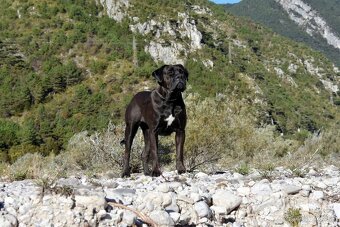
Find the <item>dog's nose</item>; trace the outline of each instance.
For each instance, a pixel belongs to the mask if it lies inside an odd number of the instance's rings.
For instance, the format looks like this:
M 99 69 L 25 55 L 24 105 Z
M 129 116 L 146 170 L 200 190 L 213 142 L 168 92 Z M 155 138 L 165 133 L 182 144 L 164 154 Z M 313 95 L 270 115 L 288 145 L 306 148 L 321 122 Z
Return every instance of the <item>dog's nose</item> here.
M 177 88 L 180 89 L 184 89 L 184 85 L 181 81 L 179 84 L 178 82 Z

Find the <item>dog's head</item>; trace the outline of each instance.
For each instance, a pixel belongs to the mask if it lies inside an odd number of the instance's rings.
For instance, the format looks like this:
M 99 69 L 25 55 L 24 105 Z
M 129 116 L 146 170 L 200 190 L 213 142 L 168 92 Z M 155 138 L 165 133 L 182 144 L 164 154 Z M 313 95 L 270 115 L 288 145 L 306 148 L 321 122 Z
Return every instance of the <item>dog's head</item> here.
M 186 88 L 186 83 L 188 80 L 189 73 L 188 72 L 183 65 L 179 64 L 175 65 L 164 65 L 158 69 L 153 72 L 152 74 L 156 79 L 160 86 L 164 87 L 165 88 L 170 91 L 178 91 L 183 92 Z

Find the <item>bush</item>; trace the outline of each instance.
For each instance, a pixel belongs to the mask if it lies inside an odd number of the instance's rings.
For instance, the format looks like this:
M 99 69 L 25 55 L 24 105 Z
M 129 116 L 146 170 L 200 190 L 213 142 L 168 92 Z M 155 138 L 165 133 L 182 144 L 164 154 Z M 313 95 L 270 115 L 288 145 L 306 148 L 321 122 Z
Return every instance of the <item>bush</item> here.
M 242 159 L 246 160 L 252 157 L 266 145 L 253 138 L 257 137 L 255 127 L 256 121 L 255 117 L 250 108 L 245 105 L 244 101 L 240 101 L 234 97 L 229 97 L 222 95 L 215 98 L 206 98 L 202 101 L 198 94 L 189 94 L 186 100 L 188 112 L 187 138 L 185 143 L 187 166 L 192 170 L 202 166 L 207 167 L 207 164 L 212 164 L 218 162 L 227 164 L 228 160 Z
M 41 172 L 43 168 L 44 163 L 46 162 L 42 159 L 44 159 L 40 154 L 36 153 L 27 153 L 16 160 L 9 168 L 9 175 L 10 179 L 15 180 L 23 180 L 27 178 L 37 178 L 42 176 Z
M 20 128 L 19 125 L 13 122 L 5 120 L 0 119 L 0 149 L 7 149 L 16 144 L 19 142 L 18 137 L 17 135 Z
M 122 168 L 124 147 L 120 143 L 124 136 L 124 126 L 114 126 L 110 122 L 106 129 L 100 132 L 96 132 L 89 136 L 87 131 L 82 132 L 73 136 L 70 140 L 66 149 L 67 150 L 56 157 L 68 169 L 66 172 L 72 172 L 75 170 L 84 172 L 90 174 L 97 172 L 104 172 L 111 171 L 114 175 L 118 176 Z M 144 146 L 141 136 L 141 133 L 137 133 L 133 145 L 131 152 L 131 158 L 130 165 L 133 172 L 141 172 L 141 165 L 140 156 Z

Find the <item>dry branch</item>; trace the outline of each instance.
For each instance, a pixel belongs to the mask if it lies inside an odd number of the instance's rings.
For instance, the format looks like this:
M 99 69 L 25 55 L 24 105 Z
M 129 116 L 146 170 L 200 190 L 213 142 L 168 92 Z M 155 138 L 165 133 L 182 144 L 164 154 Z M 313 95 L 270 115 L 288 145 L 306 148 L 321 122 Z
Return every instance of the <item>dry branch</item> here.
M 158 227 L 158 225 L 148 216 L 143 213 L 131 208 L 121 204 L 112 202 L 108 202 L 108 204 L 119 208 L 128 210 L 134 213 L 144 222 L 152 227 Z

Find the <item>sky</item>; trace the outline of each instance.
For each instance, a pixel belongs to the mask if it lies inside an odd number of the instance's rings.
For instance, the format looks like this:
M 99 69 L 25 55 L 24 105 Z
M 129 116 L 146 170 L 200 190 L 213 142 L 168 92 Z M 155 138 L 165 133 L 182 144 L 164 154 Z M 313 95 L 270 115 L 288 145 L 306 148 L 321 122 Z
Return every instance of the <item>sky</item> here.
M 219 4 L 228 3 L 237 3 L 241 1 L 239 0 L 211 0 L 214 2 Z

